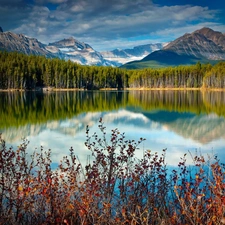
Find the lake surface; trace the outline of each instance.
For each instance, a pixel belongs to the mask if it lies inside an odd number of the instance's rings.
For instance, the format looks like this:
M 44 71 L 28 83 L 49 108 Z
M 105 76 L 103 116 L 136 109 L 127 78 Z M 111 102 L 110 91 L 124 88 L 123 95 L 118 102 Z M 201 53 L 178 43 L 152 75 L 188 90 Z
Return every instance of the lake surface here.
M 15 147 L 22 143 L 22 138 L 27 138 L 30 142 L 27 149 L 29 153 L 36 151 L 42 146 L 46 149 L 52 149 L 52 162 L 57 164 L 62 157 L 68 154 L 71 146 L 74 148 L 76 154 L 81 162 L 85 163 L 88 157 L 91 153 L 87 150 L 84 144 L 86 137 L 86 126 L 88 125 L 90 129 L 90 133 L 98 132 L 99 119 L 102 118 L 106 128 L 107 134 L 110 135 L 112 129 L 118 128 L 121 133 L 125 133 L 126 139 L 133 139 L 137 141 L 141 138 L 147 139 L 141 144 L 136 152 L 136 156 L 140 158 L 145 150 L 149 150 L 160 152 L 162 149 L 167 148 L 167 163 L 170 165 L 177 165 L 180 158 L 187 152 L 191 164 L 191 158 L 189 152 L 194 155 L 196 151 L 212 156 L 216 154 L 223 161 L 225 158 L 225 92 L 175 91 L 96 91 L 92 92 L 84 91 L 71 91 L 69 92 L 51 92 L 47 93 L 29 92 L 22 92 L 0 93 L 0 132 L 8 145 Z

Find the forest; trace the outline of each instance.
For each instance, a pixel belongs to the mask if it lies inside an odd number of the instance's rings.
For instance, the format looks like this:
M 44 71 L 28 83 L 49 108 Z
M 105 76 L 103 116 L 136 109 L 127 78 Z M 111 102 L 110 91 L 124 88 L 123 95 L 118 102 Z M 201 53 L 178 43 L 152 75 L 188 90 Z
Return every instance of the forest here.
M 67 61 L 56 58 L 52 59 L 41 56 L 26 55 L 15 52 L 0 52 L 0 89 L 5 90 L 9 89 L 32 90 L 45 87 L 50 87 L 60 89 L 67 89 L 71 88 L 93 90 L 107 88 L 115 88 L 119 89 L 130 88 L 225 88 L 225 62 L 220 62 L 216 65 L 196 63 L 195 65 L 171 67 L 154 69 L 129 70 L 115 67 L 93 66 L 86 66 L 80 65 L 71 61 Z

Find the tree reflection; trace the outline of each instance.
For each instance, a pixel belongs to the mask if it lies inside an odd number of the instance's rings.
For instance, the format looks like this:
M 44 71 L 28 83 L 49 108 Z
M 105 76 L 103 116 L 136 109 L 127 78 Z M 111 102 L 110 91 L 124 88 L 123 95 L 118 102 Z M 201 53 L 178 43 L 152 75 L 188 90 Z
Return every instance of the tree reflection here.
M 82 113 L 91 112 L 99 112 L 117 110 L 120 108 L 126 108 L 133 111 L 149 112 L 153 110 L 162 110 L 178 112 L 190 112 L 196 114 L 202 113 L 207 114 L 214 113 L 220 116 L 225 116 L 225 92 L 219 91 L 214 92 L 210 91 L 158 91 L 95 91 L 91 92 L 87 91 L 47 92 L 48 93 L 34 92 L 14 92 L 0 93 L 0 129 L 3 129 L 11 127 L 17 127 L 28 124 L 35 124 L 46 123 L 47 121 L 60 120 L 73 117 Z

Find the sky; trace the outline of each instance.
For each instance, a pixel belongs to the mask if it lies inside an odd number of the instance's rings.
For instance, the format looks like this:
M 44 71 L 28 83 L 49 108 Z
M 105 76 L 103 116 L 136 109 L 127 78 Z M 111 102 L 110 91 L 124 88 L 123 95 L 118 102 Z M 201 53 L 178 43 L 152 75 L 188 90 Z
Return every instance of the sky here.
M 37 38 L 42 43 L 47 44 L 67 38 L 73 37 L 79 41 L 84 42 L 92 46 L 95 50 L 99 51 L 112 50 L 117 48 L 121 49 L 130 48 L 140 45 L 154 43 L 166 43 L 172 41 L 186 33 L 190 33 L 203 27 L 208 27 L 216 31 L 225 32 L 225 0 L 0 0 L 0 25 L 4 32 L 11 31 L 18 34 L 22 33 L 29 37 Z

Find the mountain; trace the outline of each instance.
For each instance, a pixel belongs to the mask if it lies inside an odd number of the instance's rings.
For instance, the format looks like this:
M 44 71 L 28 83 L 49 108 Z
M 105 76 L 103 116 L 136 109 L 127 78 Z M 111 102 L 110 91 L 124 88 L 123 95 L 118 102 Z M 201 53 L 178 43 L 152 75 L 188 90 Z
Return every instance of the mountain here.
M 137 46 L 133 47 L 135 48 L 127 49 L 115 49 L 111 51 L 109 51 L 101 52 L 101 53 L 105 59 L 112 61 L 118 62 L 118 64 L 122 64 L 126 63 L 130 61 L 136 60 L 140 60 L 142 59 L 149 54 L 157 50 L 158 50 L 162 49 L 164 45 L 161 43 L 157 43 L 155 44 L 149 44 Z
M 72 61 L 84 65 L 98 65 L 113 66 L 117 66 L 117 63 L 112 62 L 104 59 L 100 53 L 96 51 L 89 45 L 78 41 L 73 38 L 63 39 L 63 40 L 46 45 L 38 41 L 37 39 L 28 37 L 22 34 L 17 34 L 10 32 L 3 32 L 2 27 L 0 30 L 0 50 L 15 51 L 23 53 L 29 55 L 41 55 L 52 58 L 58 57 L 58 58 Z
M 197 58 L 193 56 L 185 55 L 180 55 L 177 53 L 173 51 L 165 50 L 158 50 L 160 51 L 156 51 L 143 58 L 143 59 L 139 61 L 135 61 L 129 62 L 121 66 L 121 68 L 132 69 L 139 69 L 151 67 L 152 68 L 164 67 L 173 66 L 190 64 L 194 64 L 202 59 L 198 58 Z
M 221 46 L 224 51 L 225 49 L 225 34 L 221 34 L 223 33 L 217 31 L 213 31 L 212 29 L 207 28 L 203 28 L 201 29 L 196 31 L 196 33 L 202 34 L 203 35 L 207 38 L 212 41 L 219 46 Z
M 13 51 L 15 51 L 23 53 L 29 55 L 44 55 L 48 57 L 56 57 L 52 53 L 45 49 L 45 45 L 38 41 L 37 39 L 33 38 L 26 37 L 25 35 L 21 34 L 17 34 L 10 32 L 3 32 L 2 28 L 1 27 L 0 38 L 0 50 Z
M 57 57 L 61 59 L 70 60 L 77 63 L 84 65 L 119 66 L 125 63 L 132 60 L 137 59 L 141 59 L 153 51 L 157 50 L 162 48 L 162 44 L 153 44 L 137 46 L 132 49 L 119 50 L 117 49 L 110 52 L 99 52 L 95 50 L 88 44 L 81 42 L 77 40 L 72 37 L 55 42 L 47 45 L 40 42 L 37 39 L 28 37 L 23 34 L 17 34 L 10 32 L 3 32 L 3 30 L 0 26 L 0 50 L 15 51 L 23 53 L 29 55 L 41 55 L 52 58 Z
M 122 67 L 127 68 L 134 68 L 153 67 L 174 66 L 184 64 L 182 65 L 187 65 L 194 64 L 198 61 L 203 62 L 209 62 L 214 63 L 225 59 L 225 35 L 222 33 L 205 27 L 195 31 L 191 33 L 184 34 L 184 35 L 171 42 L 162 48 L 162 50 L 156 51 L 150 54 L 141 60 L 137 61 L 131 62 L 122 66 Z
M 45 48 L 50 52 L 54 54 L 58 57 L 67 60 L 72 60 L 70 61 L 76 62 L 83 65 L 96 65 L 113 66 L 117 66 L 117 64 L 112 61 L 103 58 L 103 57 L 100 53 L 96 51 L 89 45 L 83 42 L 81 42 L 77 40 L 72 37 L 69 37 L 71 38 L 61 40 L 53 43 L 49 43 Z
M 203 28 L 200 30 L 198 30 L 190 34 L 186 34 L 170 43 L 162 49 L 173 51 L 180 55 L 186 55 L 195 57 L 200 58 L 204 58 L 212 60 L 218 60 L 225 59 L 225 37 L 222 33 L 213 31 L 212 29 L 207 28 Z M 223 39 L 224 41 L 223 46 L 221 46 L 222 42 L 217 40 L 221 40 Z

